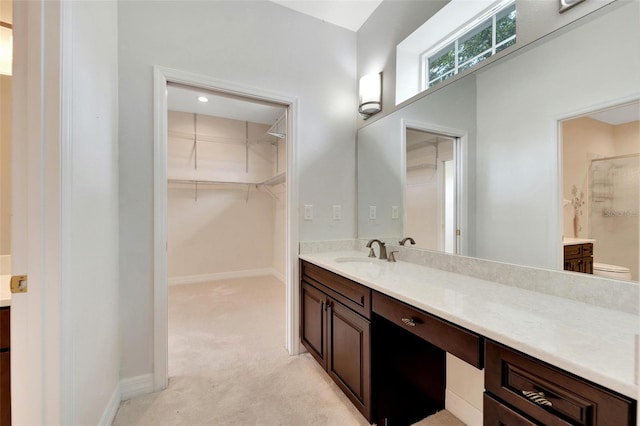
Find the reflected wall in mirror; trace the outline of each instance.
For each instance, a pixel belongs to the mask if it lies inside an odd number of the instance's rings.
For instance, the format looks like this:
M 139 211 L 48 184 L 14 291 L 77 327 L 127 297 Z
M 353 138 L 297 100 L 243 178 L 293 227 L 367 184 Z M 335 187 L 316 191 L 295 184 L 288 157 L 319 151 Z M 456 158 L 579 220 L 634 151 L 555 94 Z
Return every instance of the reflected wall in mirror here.
M 561 121 L 562 158 L 563 230 L 565 252 L 575 251 L 575 247 L 590 243 L 592 250 L 592 267 L 588 273 L 612 278 L 638 280 L 639 233 L 638 218 L 640 183 L 640 103 L 634 102 Z M 582 266 L 571 262 L 565 257 L 565 269 L 573 270 Z
M 415 241 L 415 248 L 421 248 L 442 251 L 449 253 L 457 253 L 456 174 L 455 155 L 454 155 L 457 138 L 430 132 L 424 130 L 407 127 L 405 132 L 406 150 L 406 218 L 405 234 L 412 237 Z
M 626 103 L 640 98 L 640 6 L 638 2 L 616 1 L 476 71 L 443 86 L 358 130 L 358 237 L 363 238 L 403 238 L 406 224 L 401 223 L 406 205 L 401 176 L 403 172 L 403 121 L 428 123 L 432 129 L 451 128 L 464 135 L 460 140 L 459 205 L 460 253 L 486 259 L 557 270 L 563 269 L 563 213 L 562 172 L 559 121 L 610 106 Z M 389 202 L 400 207 L 400 220 L 392 220 L 390 214 L 370 221 L 367 209 L 374 201 L 385 208 L 377 211 L 392 211 Z M 519 19 L 527 18 L 519 11 Z
M 363 128 L 358 131 L 358 238 L 383 238 L 398 242 L 402 237 L 411 236 L 422 247 L 436 248 L 440 239 L 436 230 L 440 227 L 426 218 L 412 219 L 421 214 L 410 211 L 407 205 L 407 185 L 413 182 L 407 175 L 407 168 L 414 161 L 406 151 L 407 129 L 417 129 L 456 139 L 454 154 L 441 158 L 454 159 L 455 190 L 454 209 L 456 217 L 454 229 L 462 231 L 456 244 L 451 242 L 453 252 L 467 254 L 472 234 L 465 232 L 470 222 L 466 213 L 473 208 L 473 194 L 465 193 L 464 188 L 469 187 L 468 176 L 460 173 L 461 165 L 466 164 L 465 170 L 474 171 L 474 163 L 468 160 L 474 155 L 468 148 L 474 145 L 476 128 L 475 77 L 471 75 L 433 93 L 429 97 L 430 102 L 415 102 Z M 432 230 L 426 231 L 431 235 L 418 237 L 422 232 L 414 229 L 420 226 L 431 226 Z M 373 220 L 369 214 L 371 206 L 377 206 L 378 216 Z M 392 214 L 394 206 L 398 206 L 399 216 L 394 220 Z M 424 170 L 425 176 L 430 170 Z M 437 182 L 437 174 L 433 174 Z

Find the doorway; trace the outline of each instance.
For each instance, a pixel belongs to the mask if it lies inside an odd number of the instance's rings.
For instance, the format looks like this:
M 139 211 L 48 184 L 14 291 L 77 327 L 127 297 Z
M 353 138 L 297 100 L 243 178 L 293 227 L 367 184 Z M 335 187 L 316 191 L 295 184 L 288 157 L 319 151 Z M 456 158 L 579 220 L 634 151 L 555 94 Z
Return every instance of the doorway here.
M 182 186 L 182 193 L 189 193 L 190 202 L 204 204 L 206 195 L 214 192 L 210 186 L 223 186 L 236 197 L 241 194 L 245 203 L 258 195 L 268 197 L 275 196 L 284 201 L 284 237 L 281 241 L 283 245 L 278 251 L 282 256 L 280 263 L 285 265 L 279 278 L 284 279 L 286 298 L 285 339 L 283 343 L 289 354 L 298 354 L 300 341 L 297 337 L 299 294 L 297 286 L 297 246 L 298 242 L 297 219 L 293 206 L 297 205 L 297 173 L 295 162 L 297 102 L 296 98 L 260 89 L 237 85 L 229 82 L 160 67 L 155 68 L 155 120 L 156 124 L 154 185 L 155 189 L 154 300 L 154 387 L 156 391 L 166 388 L 168 381 L 168 250 L 170 244 L 168 228 L 168 197 L 170 172 L 168 123 L 169 119 L 168 94 L 170 86 L 196 88 L 229 100 L 244 100 L 246 105 L 279 107 L 285 118 L 270 122 L 266 129 L 274 134 L 260 136 L 271 141 L 260 148 L 251 145 L 253 126 L 246 120 L 234 120 L 241 123 L 244 133 L 243 141 L 234 141 L 236 153 L 219 164 L 222 168 L 208 175 L 204 167 L 213 165 L 222 158 L 216 154 L 215 143 L 185 142 L 183 147 L 177 150 L 177 164 L 189 165 L 183 170 L 186 174 L 179 178 L 184 182 L 172 182 L 171 185 Z M 247 174 L 248 169 L 257 158 L 257 150 L 264 150 L 262 159 L 271 157 L 269 176 L 258 181 L 230 177 L 235 173 Z M 206 125 L 214 120 L 188 111 L 192 120 L 190 126 Z M 275 193 L 273 187 L 286 182 L 282 194 Z M 282 136 L 286 137 L 286 149 L 281 149 L 282 145 Z M 196 158 L 203 175 L 196 171 Z M 251 170 L 265 170 L 264 164 L 260 167 Z M 234 169 L 223 169 L 232 165 Z M 274 174 L 275 168 L 281 171 Z
M 561 185 L 562 203 L 563 243 L 564 251 L 587 244 L 590 252 L 586 260 L 590 266 L 582 269 L 583 264 L 564 253 L 563 265 L 565 270 L 590 273 L 609 278 L 638 280 L 639 239 L 638 214 L 640 183 L 640 102 L 636 101 L 592 111 L 560 121 L 562 160 Z
M 459 138 L 418 128 L 405 127 L 406 167 L 406 180 L 405 197 L 406 211 L 405 234 L 412 237 L 416 243 L 414 247 L 451 253 L 459 253 L 458 244 L 458 217 L 457 208 L 458 191 L 456 162 Z
M 252 329 L 239 329 L 234 319 L 252 296 L 268 289 L 259 310 L 269 310 L 268 302 L 284 307 L 286 195 L 287 106 L 281 105 L 169 82 L 167 89 L 167 216 L 168 222 L 167 267 L 169 290 L 170 376 L 192 372 L 194 353 L 218 353 L 217 358 L 234 358 L 229 355 L 243 349 L 237 346 L 250 340 L 241 335 L 243 330 L 249 333 Z M 284 343 L 284 324 L 278 324 L 274 339 Z M 229 346 L 225 339 L 237 339 L 237 345 Z

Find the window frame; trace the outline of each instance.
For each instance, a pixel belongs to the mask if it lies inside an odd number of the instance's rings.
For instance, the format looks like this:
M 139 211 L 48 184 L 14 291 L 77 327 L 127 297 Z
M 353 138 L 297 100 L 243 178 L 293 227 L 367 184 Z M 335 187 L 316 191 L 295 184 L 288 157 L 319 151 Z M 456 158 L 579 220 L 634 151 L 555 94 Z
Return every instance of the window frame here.
M 497 17 L 501 12 L 515 5 L 516 0 L 504 0 L 499 3 L 488 10 L 480 14 L 446 37 L 429 49 L 420 54 L 420 91 L 426 90 L 444 81 L 442 78 L 447 74 L 449 79 L 459 73 L 462 66 L 490 53 L 485 59 L 486 59 L 496 54 L 498 48 L 516 39 L 517 32 L 496 44 Z M 491 42 L 491 47 L 473 57 L 466 60 L 463 64 L 459 64 L 459 41 L 466 35 L 473 31 L 491 18 L 492 39 Z M 450 44 L 454 44 L 454 65 L 453 69 L 442 76 L 429 81 L 429 59 L 442 50 Z M 473 68 L 474 64 L 462 70 Z M 516 16 L 516 27 L 517 25 L 517 14 Z

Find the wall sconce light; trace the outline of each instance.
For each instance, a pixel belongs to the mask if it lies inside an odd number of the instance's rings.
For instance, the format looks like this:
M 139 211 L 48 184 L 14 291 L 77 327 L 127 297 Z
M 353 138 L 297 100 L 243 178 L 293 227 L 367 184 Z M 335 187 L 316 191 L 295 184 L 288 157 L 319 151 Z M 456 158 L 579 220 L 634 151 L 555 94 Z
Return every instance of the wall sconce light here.
M 365 120 L 377 113 L 381 111 L 381 99 L 382 73 L 375 73 L 366 75 L 360 78 L 359 85 L 359 105 L 358 112 Z
M 12 76 L 13 39 L 12 32 L 12 25 L 6 22 L 0 20 L 0 74 Z

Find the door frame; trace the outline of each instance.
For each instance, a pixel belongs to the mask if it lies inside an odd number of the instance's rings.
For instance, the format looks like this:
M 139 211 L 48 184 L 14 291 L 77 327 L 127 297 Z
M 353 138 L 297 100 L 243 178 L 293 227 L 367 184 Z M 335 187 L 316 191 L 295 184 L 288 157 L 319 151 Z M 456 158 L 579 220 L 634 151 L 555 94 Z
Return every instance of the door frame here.
M 564 112 L 550 117 L 549 122 L 549 138 L 556 141 L 557 158 L 555 178 L 550 204 L 553 212 L 555 210 L 555 219 L 551 221 L 549 228 L 549 242 L 548 251 L 551 255 L 550 264 L 555 265 L 555 269 L 562 271 L 564 268 L 564 247 L 563 243 L 564 225 L 563 187 L 564 177 L 563 163 L 564 159 L 563 153 L 562 122 L 588 115 L 599 111 L 613 108 L 635 102 L 640 102 L 640 92 L 637 91 L 625 96 L 612 98 L 602 102 Z M 640 404 L 638 410 L 640 414 Z
M 73 360 L 68 351 L 73 342 L 70 331 L 71 317 L 69 289 L 64 286 L 68 281 L 69 220 L 70 154 L 70 111 L 71 80 L 70 69 L 72 49 L 71 31 L 71 3 L 40 0 L 13 3 L 14 18 L 13 23 L 14 47 L 12 86 L 12 151 L 11 250 L 13 275 L 28 275 L 28 293 L 12 294 L 11 309 L 11 395 L 13 424 L 72 423 Z
M 466 169 L 468 161 L 468 135 L 467 131 L 443 126 L 431 123 L 423 122 L 402 118 L 401 121 L 400 149 L 402 150 L 401 155 L 401 170 L 406 170 L 406 132 L 408 128 L 431 133 L 435 133 L 455 139 L 453 154 L 456 170 L 455 174 L 456 182 L 455 212 L 456 226 L 460 232 L 455 241 L 456 254 L 463 255 L 469 255 L 468 238 L 468 204 L 466 186 L 464 180 L 468 173 Z M 402 204 L 406 207 L 406 172 L 401 174 L 402 196 Z M 403 226 L 404 230 L 406 225 L 407 215 L 405 207 L 404 211 Z
M 297 152 L 298 106 L 297 97 L 286 94 L 240 84 L 180 70 L 155 65 L 154 70 L 154 327 L 154 362 L 153 383 L 154 391 L 165 389 L 168 384 L 168 288 L 167 265 L 167 108 L 166 90 L 168 82 L 182 84 L 253 99 L 281 104 L 288 107 L 287 165 L 286 170 L 287 181 L 286 190 L 287 203 L 286 208 L 286 265 L 285 276 L 286 298 L 286 334 L 285 347 L 290 354 L 294 355 L 300 353 L 299 326 L 299 305 L 298 264 L 297 260 L 299 239 L 297 206 L 298 202 L 298 174 L 296 157 Z

